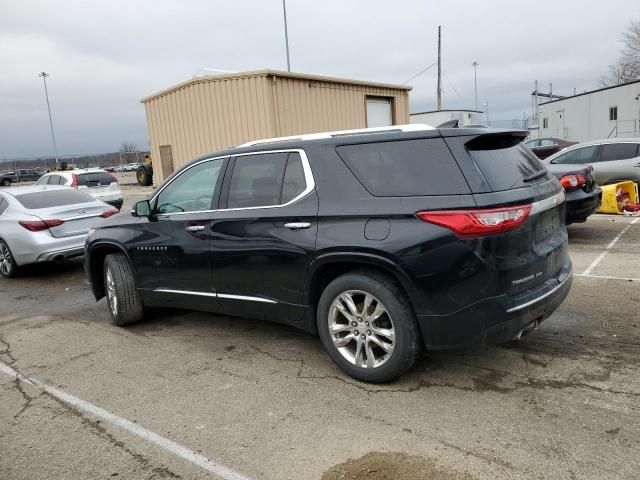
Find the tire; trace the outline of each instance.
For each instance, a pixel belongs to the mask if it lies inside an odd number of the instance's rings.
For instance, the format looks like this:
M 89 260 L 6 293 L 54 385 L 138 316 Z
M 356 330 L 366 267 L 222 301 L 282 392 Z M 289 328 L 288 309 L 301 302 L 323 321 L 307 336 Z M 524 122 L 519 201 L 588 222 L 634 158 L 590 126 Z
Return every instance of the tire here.
M 6 179 L 6 178 L 2 180 L 2 186 L 7 186 L 7 187 L 11 185 L 11 183 L 12 183 L 10 179 Z
M 422 351 L 422 341 L 413 310 L 405 294 L 396 281 L 391 277 L 375 271 L 356 271 L 341 276 L 331 282 L 322 293 L 317 307 L 317 325 L 322 344 L 329 355 L 339 368 L 352 377 L 365 382 L 376 383 L 388 382 L 396 379 L 408 370 L 415 362 Z M 347 295 L 352 301 L 351 309 L 342 299 Z M 385 311 L 375 319 L 378 306 Z M 363 310 L 366 302 L 369 304 L 366 315 Z M 357 343 L 361 343 L 360 354 L 358 358 Z M 382 342 L 386 348 L 380 348 L 378 342 Z M 330 333 L 330 322 L 335 330 Z M 357 313 L 354 317 L 353 307 Z M 334 341 L 342 344 L 337 346 Z M 392 338 L 390 332 L 395 333 Z
M 136 176 L 137 182 L 140 186 L 150 186 L 152 183 L 152 175 L 146 167 L 139 167 L 136 172 Z
M 144 312 L 143 304 L 135 284 L 133 272 L 130 264 L 124 254 L 118 253 L 114 253 L 106 256 L 104 262 L 104 282 L 108 308 L 114 325 L 123 326 L 136 322 L 142 319 Z
M 5 278 L 11 278 L 16 276 L 18 272 L 18 267 L 8 245 L 4 240 L 0 240 L 0 275 Z

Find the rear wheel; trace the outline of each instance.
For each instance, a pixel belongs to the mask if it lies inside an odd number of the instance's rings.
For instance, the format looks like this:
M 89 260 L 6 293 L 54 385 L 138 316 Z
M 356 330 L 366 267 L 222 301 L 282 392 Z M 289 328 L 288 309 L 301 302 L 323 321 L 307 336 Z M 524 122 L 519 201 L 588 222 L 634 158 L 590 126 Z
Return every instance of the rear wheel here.
M 125 255 L 118 253 L 106 255 L 104 263 L 104 280 L 106 296 L 110 314 L 113 324 L 121 326 L 139 321 L 143 316 L 144 310 L 141 298 L 136 288 L 132 269 Z
M 2 186 L 10 186 L 11 184 L 11 180 L 6 178 L 2 180 Z
M 15 276 L 17 272 L 18 267 L 9 248 L 8 244 L 4 241 L 0 239 L 0 275 L 6 278 L 10 278 Z
M 363 271 L 346 274 L 336 279 L 328 285 L 322 294 L 318 306 L 318 329 L 323 345 L 336 364 L 349 375 L 359 380 L 375 383 L 387 382 L 396 379 L 414 364 L 422 350 L 422 344 L 414 313 L 404 292 L 392 278 L 380 273 Z

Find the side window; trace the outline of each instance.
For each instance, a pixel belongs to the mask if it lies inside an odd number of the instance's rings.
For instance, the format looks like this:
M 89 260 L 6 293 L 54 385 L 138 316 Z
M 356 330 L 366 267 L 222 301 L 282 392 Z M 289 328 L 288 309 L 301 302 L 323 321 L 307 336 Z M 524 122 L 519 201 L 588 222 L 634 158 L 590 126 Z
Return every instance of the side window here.
M 204 162 L 190 168 L 178 176 L 165 187 L 157 197 L 155 204 L 155 211 L 159 214 L 165 214 L 208 210 L 212 208 L 212 202 L 223 159 L 217 159 Z
M 8 203 L 6 199 L 4 197 L 0 196 L 0 215 L 4 214 L 4 213 L 8 207 Z
M 282 196 L 280 202 L 281 204 L 285 204 L 291 201 L 305 191 L 306 185 L 306 181 L 302 161 L 299 154 L 296 151 L 289 154 L 285 171 L 282 189 Z
M 613 144 L 608 144 L 604 145 L 600 161 L 602 162 L 616 160 L 622 160 L 632 158 L 637 156 L 638 144 L 632 143 L 615 143 Z
M 540 141 L 538 140 L 531 140 L 524 143 L 530 148 L 534 148 L 538 146 Z
M 42 176 L 36 183 L 36 185 L 44 185 L 48 184 L 48 183 L 50 176 Z
M 592 145 L 571 150 L 561 155 L 554 159 L 551 163 L 556 164 L 580 164 L 591 163 L 593 155 L 597 147 L 596 145 Z
M 283 179 L 288 156 L 287 152 L 280 153 L 268 153 L 238 156 L 235 160 L 235 164 L 231 178 L 228 197 L 227 208 L 239 208 L 273 206 L 279 205 L 283 187 Z

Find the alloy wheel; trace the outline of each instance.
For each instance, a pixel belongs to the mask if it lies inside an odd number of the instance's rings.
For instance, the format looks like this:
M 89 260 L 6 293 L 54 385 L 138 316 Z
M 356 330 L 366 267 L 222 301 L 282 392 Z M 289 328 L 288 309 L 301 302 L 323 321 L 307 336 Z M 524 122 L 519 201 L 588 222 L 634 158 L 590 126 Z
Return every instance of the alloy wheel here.
M 381 301 L 371 294 L 360 290 L 348 290 L 337 296 L 330 306 L 328 319 L 329 333 L 335 347 L 342 356 L 352 364 L 359 367 L 372 369 L 379 367 L 387 362 L 393 353 L 395 345 L 395 331 L 392 319 L 388 311 Z
M 108 266 L 106 269 L 106 277 L 107 297 L 110 309 L 113 315 L 117 315 L 118 302 L 115 282 L 111 270 Z
M 8 275 L 11 273 L 12 265 L 12 257 L 7 245 L 4 243 L 0 243 L 0 272 L 4 275 Z

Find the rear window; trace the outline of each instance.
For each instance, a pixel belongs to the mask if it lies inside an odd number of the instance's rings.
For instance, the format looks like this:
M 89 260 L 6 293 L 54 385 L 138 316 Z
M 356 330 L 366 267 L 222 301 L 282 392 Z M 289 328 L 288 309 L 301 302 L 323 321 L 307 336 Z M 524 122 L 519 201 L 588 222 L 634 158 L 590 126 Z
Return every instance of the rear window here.
M 92 197 L 84 193 L 71 189 L 63 189 L 59 190 L 53 190 L 16 195 L 15 197 L 26 209 L 37 209 L 77 204 L 91 202 L 95 201 Z
M 339 155 L 360 182 L 372 195 L 381 197 L 398 196 L 417 196 L 462 194 L 470 192 L 462 173 L 443 139 L 442 138 L 396 141 L 340 146 L 336 148 Z
M 521 137 L 509 135 L 486 135 L 475 138 L 465 145 L 468 151 L 480 169 L 493 190 L 498 191 L 525 186 L 529 184 L 524 179 L 546 169 L 535 155 L 521 143 Z
M 77 175 L 77 181 L 79 186 L 86 186 L 90 187 L 97 186 L 108 186 L 112 183 L 117 182 L 117 180 L 106 172 L 93 172 L 89 173 Z

